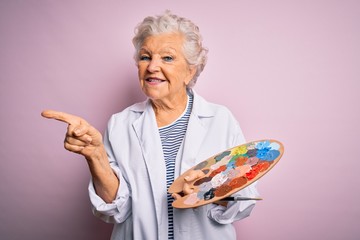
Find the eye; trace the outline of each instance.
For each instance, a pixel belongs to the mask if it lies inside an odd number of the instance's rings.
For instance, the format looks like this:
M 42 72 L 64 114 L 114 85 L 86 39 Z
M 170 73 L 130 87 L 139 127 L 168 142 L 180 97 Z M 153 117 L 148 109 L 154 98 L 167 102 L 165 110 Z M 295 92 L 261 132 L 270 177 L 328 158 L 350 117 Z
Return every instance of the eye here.
M 165 62 L 172 62 L 173 61 L 173 57 L 169 56 L 166 56 L 162 58 Z
M 149 56 L 145 55 L 141 55 L 139 59 L 141 61 L 150 61 L 151 59 Z

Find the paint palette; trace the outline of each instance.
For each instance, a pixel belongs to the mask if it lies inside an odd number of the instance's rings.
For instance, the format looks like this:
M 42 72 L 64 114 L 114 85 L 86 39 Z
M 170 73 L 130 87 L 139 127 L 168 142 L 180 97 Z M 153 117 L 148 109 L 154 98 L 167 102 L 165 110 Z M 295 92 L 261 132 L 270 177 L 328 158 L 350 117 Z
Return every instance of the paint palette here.
M 176 208 L 192 208 L 215 202 L 225 198 L 246 187 L 266 174 L 280 159 L 284 150 L 283 144 L 276 140 L 265 139 L 267 140 L 252 141 L 226 150 L 198 164 L 184 173 L 175 180 L 168 190 L 169 193 L 177 193 L 182 195 L 183 187 L 185 182 L 184 177 L 188 176 L 191 171 L 200 171 L 201 177 L 189 183 L 188 188 L 194 190 L 189 194 L 181 197 L 175 200 L 172 205 Z

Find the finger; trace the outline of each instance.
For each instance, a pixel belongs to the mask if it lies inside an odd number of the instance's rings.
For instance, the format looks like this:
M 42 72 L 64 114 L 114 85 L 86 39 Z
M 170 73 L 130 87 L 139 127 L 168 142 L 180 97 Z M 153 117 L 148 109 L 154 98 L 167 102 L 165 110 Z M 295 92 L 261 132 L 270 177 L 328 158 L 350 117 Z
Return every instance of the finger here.
M 86 139 L 86 138 L 90 137 L 92 140 L 92 138 L 89 134 L 89 132 L 90 126 L 86 124 L 74 125 L 69 124 L 67 130 L 67 136 L 72 136 L 80 139 L 84 139 L 86 141 L 90 141 Z M 85 138 L 80 138 L 84 136 Z
M 181 198 L 181 196 L 179 194 L 175 193 L 174 192 L 171 196 L 176 200 Z
M 82 146 L 72 145 L 67 142 L 64 143 L 64 148 L 69 151 L 76 153 L 81 153 L 81 151 L 86 147 Z
M 86 124 L 82 124 L 75 126 L 72 130 L 74 135 L 79 137 L 84 135 L 86 134 L 90 135 L 91 133 L 89 132 L 90 126 Z
M 195 180 L 201 177 L 205 176 L 205 174 L 200 170 L 193 170 L 195 171 L 191 171 L 188 175 L 184 177 L 185 181 L 190 182 Z
M 77 116 L 62 112 L 55 111 L 51 110 L 46 110 L 42 112 L 41 115 L 46 118 L 53 119 L 64 122 L 70 124 L 74 125 L 78 125 L 82 123 L 83 122 L 87 122 L 81 118 Z
M 77 143 L 76 141 L 80 141 L 84 143 L 89 144 L 93 141 L 93 138 L 85 132 L 84 134 L 77 134 L 80 132 L 77 130 L 78 126 L 70 125 L 68 125 L 67 132 L 65 139 L 68 143 L 76 145 Z M 79 145 L 83 145 L 84 144 L 80 144 L 79 142 Z M 82 129 L 81 131 L 83 131 Z
M 73 137 L 80 140 L 85 142 L 90 143 L 95 146 L 101 145 L 102 143 L 102 136 L 100 132 L 96 129 L 87 123 L 83 123 L 77 126 L 73 125 L 68 125 L 67 137 L 68 136 Z
M 183 191 L 185 195 L 191 194 L 194 190 L 194 188 L 192 184 L 184 183 L 183 187 Z
M 87 136 L 82 136 L 78 138 L 73 138 L 75 137 L 68 136 L 65 138 L 65 142 L 66 142 L 72 145 L 83 146 L 87 146 L 92 143 L 91 142 L 92 138 L 90 136 L 86 135 Z
M 94 145 L 98 145 L 102 144 L 103 140 L 102 139 L 102 135 L 97 129 L 90 125 L 87 125 L 87 130 L 86 134 L 90 136 L 92 139 L 91 143 Z

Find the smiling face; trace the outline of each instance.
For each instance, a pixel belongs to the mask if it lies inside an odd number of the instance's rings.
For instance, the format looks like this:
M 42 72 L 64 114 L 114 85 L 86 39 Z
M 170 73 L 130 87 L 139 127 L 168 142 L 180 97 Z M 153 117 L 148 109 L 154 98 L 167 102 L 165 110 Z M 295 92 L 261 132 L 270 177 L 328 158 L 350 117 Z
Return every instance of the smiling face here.
M 196 70 L 195 68 L 189 66 L 183 54 L 183 50 L 182 49 L 184 40 L 182 35 L 175 33 L 167 33 L 159 35 L 151 36 L 146 38 L 139 52 L 138 68 L 138 72 L 140 83 L 142 90 L 151 100 L 165 102 L 169 101 L 175 103 L 178 101 L 183 101 L 184 96 L 186 100 L 186 87 L 194 75 Z

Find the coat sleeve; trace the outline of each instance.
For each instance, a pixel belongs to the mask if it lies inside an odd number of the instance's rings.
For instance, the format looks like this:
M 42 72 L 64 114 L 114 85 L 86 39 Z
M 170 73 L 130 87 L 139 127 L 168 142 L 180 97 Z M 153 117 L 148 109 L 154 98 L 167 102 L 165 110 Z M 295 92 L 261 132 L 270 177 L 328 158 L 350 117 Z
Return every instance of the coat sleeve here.
M 227 224 L 232 223 L 235 221 L 240 220 L 249 216 L 251 212 L 255 205 L 256 201 L 252 200 L 247 201 L 233 201 L 228 203 L 227 207 L 219 205 L 214 205 L 215 207 L 209 210 L 207 214 L 209 218 L 221 224 Z M 234 125 L 231 127 L 229 132 L 235 132 L 235 135 L 232 135 L 232 146 L 228 146 L 231 147 L 236 146 L 245 143 L 245 139 L 241 129 L 238 123 L 230 113 L 230 117 Z M 251 197 L 258 197 L 259 195 L 258 190 L 257 192 L 256 186 L 257 182 L 254 183 L 232 195 L 232 196 Z
M 110 137 L 112 124 L 113 124 L 113 117 L 109 122 L 108 128 L 104 135 L 104 145 L 107 152 L 108 157 L 110 165 L 114 172 L 117 176 L 119 180 L 120 184 L 117 193 L 116 197 L 112 203 L 106 203 L 101 197 L 97 195 L 92 181 L 91 179 L 88 188 L 93 214 L 101 219 L 106 222 L 111 223 L 119 223 L 123 222 L 130 216 L 131 212 L 131 204 L 129 187 L 127 182 L 124 177 L 116 161 L 111 145 Z

